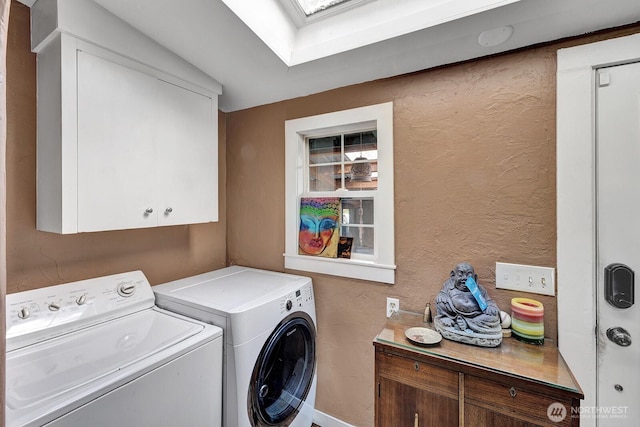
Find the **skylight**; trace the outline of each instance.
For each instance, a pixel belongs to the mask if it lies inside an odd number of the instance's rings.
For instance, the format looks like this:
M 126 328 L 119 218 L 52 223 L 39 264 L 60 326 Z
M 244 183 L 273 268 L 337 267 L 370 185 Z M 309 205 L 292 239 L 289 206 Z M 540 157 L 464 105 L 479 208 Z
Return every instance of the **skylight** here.
M 263 0 L 252 2 L 244 0 L 221 0 L 278 55 L 287 66 L 291 67 L 416 32 L 521 1 L 516 0 Z M 116 0 L 95 0 L 99 2 L 108 2 Z M 391 54 L 385 50 L 384 55 Z
M 302 9 L 305 15 L 308 17 L 314 14 L 325 10 L 336 5 L 350 1 L 351 0 L 296 0 Z

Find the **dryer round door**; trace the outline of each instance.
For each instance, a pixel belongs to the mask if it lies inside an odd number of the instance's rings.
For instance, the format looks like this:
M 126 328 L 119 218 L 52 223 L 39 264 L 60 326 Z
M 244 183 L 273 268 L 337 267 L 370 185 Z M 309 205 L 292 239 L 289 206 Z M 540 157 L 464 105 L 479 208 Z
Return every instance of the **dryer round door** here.
M 288 425 L 288 421 L 296 416 L 309 391 L 313 380 L 316 363 L 316 354 L 315 347 L 316 331 L 312 320 L 306 313 L 296 312 L 287 317 L 277 326 L 264 345 L 260 353 L 251 377 L 251 384 L 249 388 L 248 405 L 249 416 L 253 426 L 259 427 L 268 426 Z

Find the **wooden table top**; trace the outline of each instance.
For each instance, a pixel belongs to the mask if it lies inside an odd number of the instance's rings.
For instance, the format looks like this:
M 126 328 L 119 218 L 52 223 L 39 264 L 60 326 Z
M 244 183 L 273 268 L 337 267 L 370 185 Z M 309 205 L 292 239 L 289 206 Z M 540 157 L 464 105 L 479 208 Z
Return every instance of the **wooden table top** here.
M 554 342 L 546 339 L 544 345 L 535 345 L 522 342 L 511 337 L 503 338 L 501 345 L 493 348 L 474 346 L 444 339 L 435 345 L 416 345 L 406 338 L 405 331 L 411 327 L 425 327 L 433 329 L 433 325 L 424 323 L 422 314 L 400 311 L 389 318 L 383 330 L 374 340 L 374 345 L 382 344 L 465 364 L 484 369 L 530 380 L 575 393 L 582 399 L 584 394 L 563 358 Z

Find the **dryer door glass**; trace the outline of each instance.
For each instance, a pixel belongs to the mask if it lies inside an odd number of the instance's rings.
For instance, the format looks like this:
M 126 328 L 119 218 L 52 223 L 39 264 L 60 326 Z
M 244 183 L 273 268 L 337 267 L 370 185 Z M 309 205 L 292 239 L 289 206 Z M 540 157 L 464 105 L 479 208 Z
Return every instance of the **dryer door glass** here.
M 300 312 L 291 315 L 281 322 L 269 338 L 262 349 L 253 371 L 251 385 L 249 389 L 249 414 L 254 426 L 268 426 L 279 425 L 298 413 L 298 409 L 308 394 L 313 379 L 315 367 L 315 328 L 309 316 L 304 313 Z

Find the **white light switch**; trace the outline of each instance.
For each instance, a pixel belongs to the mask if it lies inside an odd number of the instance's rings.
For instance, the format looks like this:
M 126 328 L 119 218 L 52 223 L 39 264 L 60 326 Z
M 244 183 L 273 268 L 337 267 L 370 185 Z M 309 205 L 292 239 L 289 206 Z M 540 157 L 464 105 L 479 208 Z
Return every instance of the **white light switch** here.
M 553 296 L 555 296 L 555 268 L 496 262 L 496 289 L 507 289 Z

